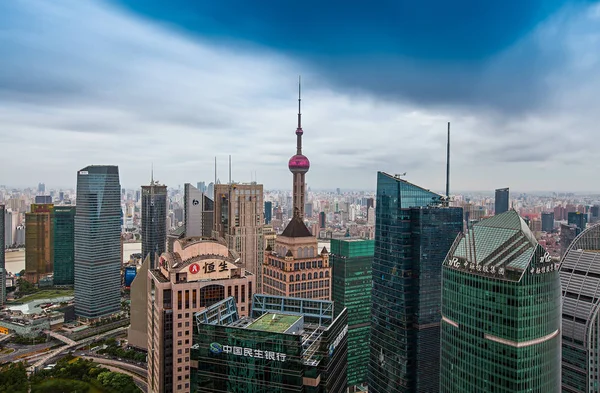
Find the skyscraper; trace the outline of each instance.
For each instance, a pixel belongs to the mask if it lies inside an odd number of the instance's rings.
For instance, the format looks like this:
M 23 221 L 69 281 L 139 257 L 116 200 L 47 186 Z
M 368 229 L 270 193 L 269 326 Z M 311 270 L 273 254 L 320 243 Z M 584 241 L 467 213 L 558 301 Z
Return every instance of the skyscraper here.
M 261 262 L 258 261 L 259 231 L 264 222 L 263 185 L 254 182 L 246 183 L 216 184 L 215 189 L 214 214 L 214 229 L 220 237 L 224 238 L 230 248 L 238 252 L 246 269 L 256 275 L 259 282 L 261 274 Z
M 505 212 L 509 210 L 509 188 L 495 189 L 495 214 L 500 214 Z
M 578 212 L 569 212 L 567 215 L 568 224 L 577 226 L 578 229 L 579 227 L 580 232 L 586 229 L 587 221 L 587 214 L 582 213 Z
M 75 290 L 75 312 L 78 317 L 93 319 L 109 315 L 120 310 L 121 262 L 121 214 L 119 172 L 117 166 L 100 166 L 92 165 L 78 171 L 77 178 L 77 193 L 75 223 L 75 274 L 74 278 Z
M 49 195 L 39 195 L 35 197 L 35 203 L 38 204 L 52 204 L 52 197 Z
M 5 213 L 6 209 L 5 205 L 0 204 L 0 282 L 0 307 L 5 305 L 6 297 L 6 285 L 5 258 L 5 249 L 4 245 L 5 241 L 4 236 L 5 238 Z
M 166 226 L 167 204 L 167 186 L 161 185 L 152 177 L 150 185 L 142 186 L 141 226 L 142 244 L 142 259 L 146 258 L 150 254 L 150 269 L 156 268 L 155 254 L 161 255 L 166 249 L 166 239 L 167 231 Z
M 75 214 L 76 210 L 75 206 L 54 206 L 52 214 L 52 233 L 53 255 L 53 271 L 54 275 L 53 284 L 59 286 L 66 285 L 70 286 L 74 285 L 74 228 Z
M 554 212 L 543 212 L 541 215 L 541 219 L 542 231 L 547 232 L 553 232 L 554 230 Z
M 184 183 L 184 215 L 185 237 L 211 237 L 214 223 L 214 205 L 213 196 L 204 194 L 198 189 L 188 183 Z
M 600 356 L 599 308 L 600 304 L 600 223 L 586 229 L 572 242 L 562 260 L 560 271 L 562 290 L 562 392 L 569 393 L 586 393 L 597 392 L 600 385 L 600 374 L 597 370 L 596 365 L 597 360 Z
M 329 254 L 324 246 L 319 254 L 317 238 L 312 234 L 303 221 L 304 214 L 305 180 L 305 175 L 310 165 L 308 159 L 302 153 L 302 139 L 303 131 L 301 125 L 301 99 L 299 94 L 298 103 L 298 123 L 296 131 L 297 141 L 296 155 L 292 156 L 288 164 L 289 169 L 293 175 L 293 216 L 281 235 L 276 238 L 274 249 L 266 248 L 262 280 L 262 293 L 280 296 L 288 296 L 329 300 L 331 295 L 330 290 L 331 268 L 329 264 Z
M 375 230 L 375 253 L 372 272 L 373 287 L 372 294 L 372 313 L 370 355 L 368 374 L 369 391 L 373 393 L 439 392 L 439 329 L 440 321 L 441 265 L 456 236 L 463 229 L 462 208 L 443 207 L 442 196 L 408 182 L 396 176 L 378 172 Z
M 26 233 L 25 250 L 25 261 L 26 279 L 32 283 L 36 283 L 42 278 L 53 273 L 53 260 L 52 217 L 54 206 L 51 204 L 31 204 L 31 212 L 25 215 L 25 229 Z
M 272 202 L 270 201 L 266 201 L 264 204 L 264 218 L 265 222 L 264 223 L 268 225 L 271 223 L 272 217 L 272 210 L 273 212 Z
M 559 392 L 561 384 L 560 368 L 561 350 L 561 290 L 557 263 L 536 240 L 533 234 L 516 211 L 510 210 L 475 224 L 467 233 L 458 236 L 443 264 L 440 387 L 440 393 L 473 392 L 523 393 L 528 392 Z
M 333 266 L 332 296 L 335 306 L 336 317 L 345 307 L 348 311 L 348 369 L 347 374 L 349 387 L 366 384 L 367 378 L 367 369 L 369 361 L 369 347 L 371 312 L 372 267 L 374 254 L 374 240 L 354 239 L 343 240 L 337 239 L 331 239 L 331 262 Z

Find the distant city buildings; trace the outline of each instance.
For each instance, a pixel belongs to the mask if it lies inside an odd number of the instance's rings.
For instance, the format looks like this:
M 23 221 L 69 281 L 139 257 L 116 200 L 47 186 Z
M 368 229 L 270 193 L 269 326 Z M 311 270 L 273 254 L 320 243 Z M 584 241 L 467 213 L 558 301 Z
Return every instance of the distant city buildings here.
M 372 273 L 373 282 L 370 357 L 368 376 L 369 393 L 434 392 L 439 391 L 439 364 L 441 271 L 440 267 L 454 240 L 463 227 L 463 208 L 443 207 L 442 196 L 408 182 L 398 177 L 378 171 L 377 178 L 376 222 L 375 249 Z
M 580 232 L 584 230 L 586 230 L 585 229 L 587 225 L 587 214 L 586 214 L 579 212 L 569 212 L 567 215 L 567 221 L 568 225 L 574 225 L 578 228 Z
M 134 307 L 146 306 L 148 318 L 147 338 L 148 360 L 148 378 L 149 390 L 156 393 L 190 392 L 190 350 L 192 343 L 193 314 L 229 297 L 234 297 L 240 315 L 248 316 L 255 287 L 255 276 L 245 270 L 237 254 L 230 251 L 224 242 L 199 238 L 186 238 L 175 242 L 174 251 L 162 254 L 157 268 L 148 271 L 148 301 Z
M 156 268 L 155 255 L 160 255 L 166 251 L 166 243 L 167 229 L 166 225 L 167 205 L 167 187 L 158 183 L 152 179 L 150 185 L 142 186 L 141 201 L 142 199 L 141 214 L 142 259 L 149 255 L 150 257 L 150 268 Z
M 35 203 L 38 204 L 52 204 L 52 197 L 49 195 L 39 195 L 35 197 Z
M 563 258 L 560 268 L 562 291 L 562 392 L 569 393 L 580 393 L 597 392 L 600 385 L 600 375 L 596 366 L 600 353 L 599 309 L 600 303 L 600 224 L 596 224 L 583 231 L 571 244 Z
M 87 319 L 95 319 L 119 312 L 121 308 L 121 211 L 119 173 L 117 166 L 100 166 L 92 165 L 79 170 L 77 174 L 77 195 L 75 221 L 75 260 L 74 275 L 75 297 L 75 312 L 77 316 Z
M 501 214 L 509 210 L 509 188 L 495 189 L 495 214 Z
M 347 370 L 348 386 L 352 388 L 366 385 L 367 379 L 367 371 L 369 360 L 369 342 L 370 336 L 372 271 L 375 240 L 353 239 L 332 239 L 330 259 L 333 267 L 332 296 L 335 306 L 335 315 L 339 314 L 343 309 L 347 309 L 348 317 L 348 345 Z
M 560 392 L 561 293 L 557 262 L 537 242 L 522 218 L 513 209 L 509 211 L 481 221 L 464 234 L 459 235 L 443 263 L 440 386 L 441 393 L 467 392 Z
M 334 318 L 334 303 L 330 301 L 321 301 L 262 295 L 254 295 L 251 314 L 246 318 L 238 318 L 232 299 L 227 299 L 195 315 L 192 355 L 195 364 L 192 371 L 195 391 L 220 393 L 239 392 L 314 392 L 345 393 L 347 384 L 346 369 L 348 326 L 346 310 L 340 310 Z M 175 391 L 184 391 L 184 383 L 178 381 Z

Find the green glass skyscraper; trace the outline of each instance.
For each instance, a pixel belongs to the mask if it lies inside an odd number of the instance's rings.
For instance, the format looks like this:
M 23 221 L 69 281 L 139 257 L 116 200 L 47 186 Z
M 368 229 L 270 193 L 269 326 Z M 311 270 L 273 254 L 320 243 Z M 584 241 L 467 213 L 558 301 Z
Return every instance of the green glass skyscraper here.
M 345 308 L 348 310 L 348 369 L 347 374 L 349 387 L 365 384 L 367 379 L 367 370 L 369 359 L 369 347 L 371 308 L 372 269 L 375 240 L 353 239 L 331 239 L 331 245 L 330 262 L 333 266 L 332 273 L 333 277 L 332 296 L 337 314 Z
M 399 177 L 379 172 L 377 186 L 375 249 L 372 273 L 372 312 L 368 384 L 370 393 L 439 392 L 439 348 L 441 280 L 441 266 L 448 251 L 463 225 L 463 208 L 446 207 L 442 196 L 405 181 Z
M 55 206 L 52 213 L 53 249 L 53 260 L 54 285 L 61 286 L 70 286 L 74 285 L 74 234 L 75 206 Z
M 442 315 L 440 373 L 440 393 L 466 392 L 481 393 L 559 392 L 561 385 L 561 290 L 557 262 L 540 246 L 524 221 L 513 209 L 477 223 L 466 233 L 458 236 L 443 264 L 442 283 Z
M 99 166 L 93 165 L 79 170 L 77 177 L 77 197 L 75 221 L 75 234 L 74 299 L 76 316 L 88 319 L 94 319 L 112 314 L 120 310 L 121 264 L 121 216 L 119 172 L 117 166 Z

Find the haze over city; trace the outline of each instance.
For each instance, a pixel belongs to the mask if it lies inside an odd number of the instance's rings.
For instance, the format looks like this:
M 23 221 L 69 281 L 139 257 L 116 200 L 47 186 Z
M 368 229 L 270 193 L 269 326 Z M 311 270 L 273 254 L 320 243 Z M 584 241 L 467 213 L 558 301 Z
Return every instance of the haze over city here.
M 1 184 L 23 188 L 43 181 L 50 187 L 74 187 L 76 171 L 91 162 L 117 164 L 121 169 L 121 185 L 132 188 L 148 181 L 152 161 L 156 177 L 171 187 L 199 179 L 212 180 L 214 156 L 218 156 L 220 181 L 227 181 L 227 155 L 233 155 L 233 180 L 248 181 L 255 177 L 269 189 L 289 187 L 289 174 L 285 166 L 295 126 L 297 75 L 302 74 L 305 147 L 313 168 L 307 185 L 316 189 L 375 189 L 376 171 L 408 172 L 407 178 L 432 189 L 444 189 L 445 135 L 447 121 L 452 123 L 452 190 L 492 190 L 503 185 L 521 191 L 599 191 L 599 185 L 588 183 L 600 169 L 596 158 L 598 113 L 600 8 L 596 2 L 576 1 L 484 2 L 469 1 L 458 4 L 432 0 L 408 7 L 405 3 L 362 6 L 359 2 L 322 4 L 310 0 L 302 4 L 227 2 L 39 1 L 0 3 L 1 39 L 0 90 Z

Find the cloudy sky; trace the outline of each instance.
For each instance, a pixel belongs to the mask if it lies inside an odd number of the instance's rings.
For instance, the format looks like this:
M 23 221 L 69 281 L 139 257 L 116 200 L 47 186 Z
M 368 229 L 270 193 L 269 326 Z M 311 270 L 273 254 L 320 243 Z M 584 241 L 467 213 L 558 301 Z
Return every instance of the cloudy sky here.
M 228 154 L 233 156 L 233 180 L 250 181 L 252 176 L 269 188 L 292 188 L 286 161 L 295 153 L 297 77 L 302 74 L 304 149 L 312 164 L 306 180 L 312 188 L 374 189 L 377 170 L 393 173 L 408 172 L 407 179 L 430 189 L 444 189 L 446 122 L 452 122 L 452 190 L 488 190 L 507 186 L 522 191 L 545 190 L 600 191 L 600 6 L 599 2 L 552 0 L 466 0 L 452 3 L 444 0 L 301 1 L 232 0 L 208 1 L 6 0 L 0 2 L 0 184 L 20 187 L 45 182 L 48 187 L 74 187 L 77 170 L 89 164 L 118 164 L 123 187 L 136 187 L 149 180 L 152 161 L 157 179 L 171 186 L 214 178 L 213 158 L 217 155 L 220 179 L 226 182 Z

